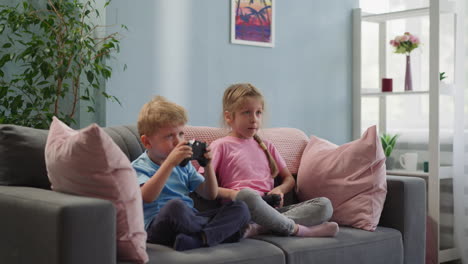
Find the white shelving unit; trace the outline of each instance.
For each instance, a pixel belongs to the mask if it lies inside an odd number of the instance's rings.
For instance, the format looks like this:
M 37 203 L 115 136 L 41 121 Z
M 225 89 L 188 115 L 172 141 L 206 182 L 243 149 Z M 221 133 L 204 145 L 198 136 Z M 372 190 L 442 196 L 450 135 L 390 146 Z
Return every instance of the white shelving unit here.
M 460 52 L 463 44 L 461 40 L 463 24 L 459 21 L 464 12 L 457 13 L 456 3 L 463 0 L 430 0 L 429 7 L 387 13 L 373 14 L 362 12 L 359 8 L 354 10 L 353 15 L 353 138 L 357 139 L 361 136 L 362 126 L 362 118 L 361 106 L 363 98 L 371 97 L 378 98 L 379 112 L 378 125 L 380 134 L 387 131 L 387 98 L 395 96 L 425 96 L 429 101 L 429 124 L 428 128 L 429 138 L 428 146 L 429 160 L 429 173 L 416 171 L 412 172 L 397 170 L 388 171 L 388 174 L 425 178 L 428 184 L 428 215 L 434 224 L 430 226 L 435 236 L 436 247 L 440 248 L 439 234 L 440 230 L 440 179 L 445 178 L 454 173 L 463 173 L 463 161 L 457 157 L 463 157 L 463 148 L 454 147 L 458 145 L 464 146 L 463 131 L 463 125 L 456 124 L 454 128 L 453 145 L 453 167 L 440 167 L 440 119 L 439 112 L 441 96 L 448 96 L 453 99 L 455 107 L 455 120 L 463 120 L 463 100 L 464 96 L 462 80 L 463 66 L 462 56 L 454 56 L 454 80 L 451 85 L 441 84 L 439 80 L 440 50 L 440 18 L 443 13 L 453 14 L 455 53 Z M 362 87 L 362 53 L 367 51 L 361 49 L 362 29 L 362 22 L 369 22 L 378 24 L 378 41 L 379 80 L 387 76 L 387 49 L 391 48 L 387 36 L 387 23 L 392 20 L 401 19 L 417 18 L 418 17 L 429 17 L 430 28 L 429 33 L 429 86 L 419 91 L 403 92 L 381 92 L 380 81 L 378 89 L 366 90 Z M 457 259 L 460 257 L 457 248 L 440 250 L 436 253 L 439 263 Z

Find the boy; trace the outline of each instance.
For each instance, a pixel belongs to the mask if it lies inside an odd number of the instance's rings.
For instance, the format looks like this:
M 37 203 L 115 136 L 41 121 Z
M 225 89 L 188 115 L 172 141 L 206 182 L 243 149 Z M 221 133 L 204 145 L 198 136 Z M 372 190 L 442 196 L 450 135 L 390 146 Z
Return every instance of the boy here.
M 247 206 L 243 202 L 237 201 L 206 212 L 198 212 L 193 206 L 193 200 L 189 197 L 189 193 L 194 191 L 204 198 L 211 200 L 216 199 L 218 192 L 218 186 L 215 174 L 211 164 L 211 153 L 208 147 L 204 157 L 208 160 L 203 177 L 195 169 L 190 162 L 185 166 L 178 165 L 186 158 L 192 157 L 192 150 L 185 140 L 183 130 L 187 120 L 187 115 L 184 108 L 161 97 L 157 96 L 142 107 L 138 120 L 138 129 L 141 139 L 146 151 L 135 160 L 132 165 L 136 171 L 141 190 L 143 201 L 145 228 L 148 234 L 148 242 L 168 246 L 180 251 L 198 248 L 205 246 L 213 246 L 223 242 L 237 242 L 242 238 L 243 234 L 242 230 L 248 223 L 250 216 Z

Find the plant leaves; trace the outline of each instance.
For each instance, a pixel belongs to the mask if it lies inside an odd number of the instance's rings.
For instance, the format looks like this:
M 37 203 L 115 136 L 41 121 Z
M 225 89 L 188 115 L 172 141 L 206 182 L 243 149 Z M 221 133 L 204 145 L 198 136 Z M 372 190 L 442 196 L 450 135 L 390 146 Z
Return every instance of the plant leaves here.
M 87 71 L 86 74 L 87 79 L 89 83 L 92 83 L 94 79 L 94 73 L 90 71 Z
M 94 0 L 76 1 L 48 1 L 44 6 L 36 5 L 34 1 L 20 1 L 15 7 L 6 7 L 0 4 L 0 33 L 9 32 L 4 36 L 5 40 L 0 45 L 0 96 L 0 114 L 2 122 L 10 122 L 16 124 L 43 128 L 47 128 L 53 115 L 68 123 L 75 123 L 74 114 L 61 108 L 71 106 L 64 102 L 76 103 L 73 99 L 75 93 L 82 95 L 79 100 L 88 101 L 91 105 L 87 110 L 91 112 L 95 111 L 93 103 L 99 94 L 88 90 L 92 88 L 101 89 L 101 80 L 111 78 L 112 68 L 107 65 L 104 59 L 114 52 L 119 53 L 119 33 L 100 36 L 94 34 L 95 29 L 102 25 L 95 25 L 93 21 L 88 19 L 83 22 L 77 14 L 81 14 L 88 17 L 92 14 L 100 15 Z M 11 73 L 11 79 L 7 81 L 3 78 L 6 72 L 4 66 L 14 64 L 12 68 L 17 70 Z M 106 100 L 119 101 L 116 97 L 106 94 Z M 60 108 L 55 111 L 56 100 Z M 109 5 L 110 1 L 105 0 L 105 6 Z M 108 40 L 100 45 L 103 39 Z M 122 29 L 127 27 L 121 24 Z M 87 75 L 85 80 L 82 74 Z

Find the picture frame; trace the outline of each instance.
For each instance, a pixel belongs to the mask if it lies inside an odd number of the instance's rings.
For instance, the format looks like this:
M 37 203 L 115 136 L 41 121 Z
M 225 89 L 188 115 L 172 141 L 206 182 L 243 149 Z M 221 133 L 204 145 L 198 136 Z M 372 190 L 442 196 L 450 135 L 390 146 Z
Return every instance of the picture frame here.
M 274 0 L 231 0 L 231 43 L 236 44 L 250 45 L 264 47 L 274 47 L 275 33 L 275 15 Z

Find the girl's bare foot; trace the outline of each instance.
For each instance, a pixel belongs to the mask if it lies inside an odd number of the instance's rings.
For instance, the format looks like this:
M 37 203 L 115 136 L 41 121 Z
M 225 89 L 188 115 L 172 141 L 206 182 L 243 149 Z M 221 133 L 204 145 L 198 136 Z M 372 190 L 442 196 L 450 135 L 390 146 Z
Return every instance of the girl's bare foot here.
M 339 230 L 339 225 L 335 222 L 325 222 L 323 223 L 315 226 L 311 226 L 309 227 L 301 225 L 297 225 L 297 231 L 295 234 L 296 236 L 305 237 L 335 237 Z

